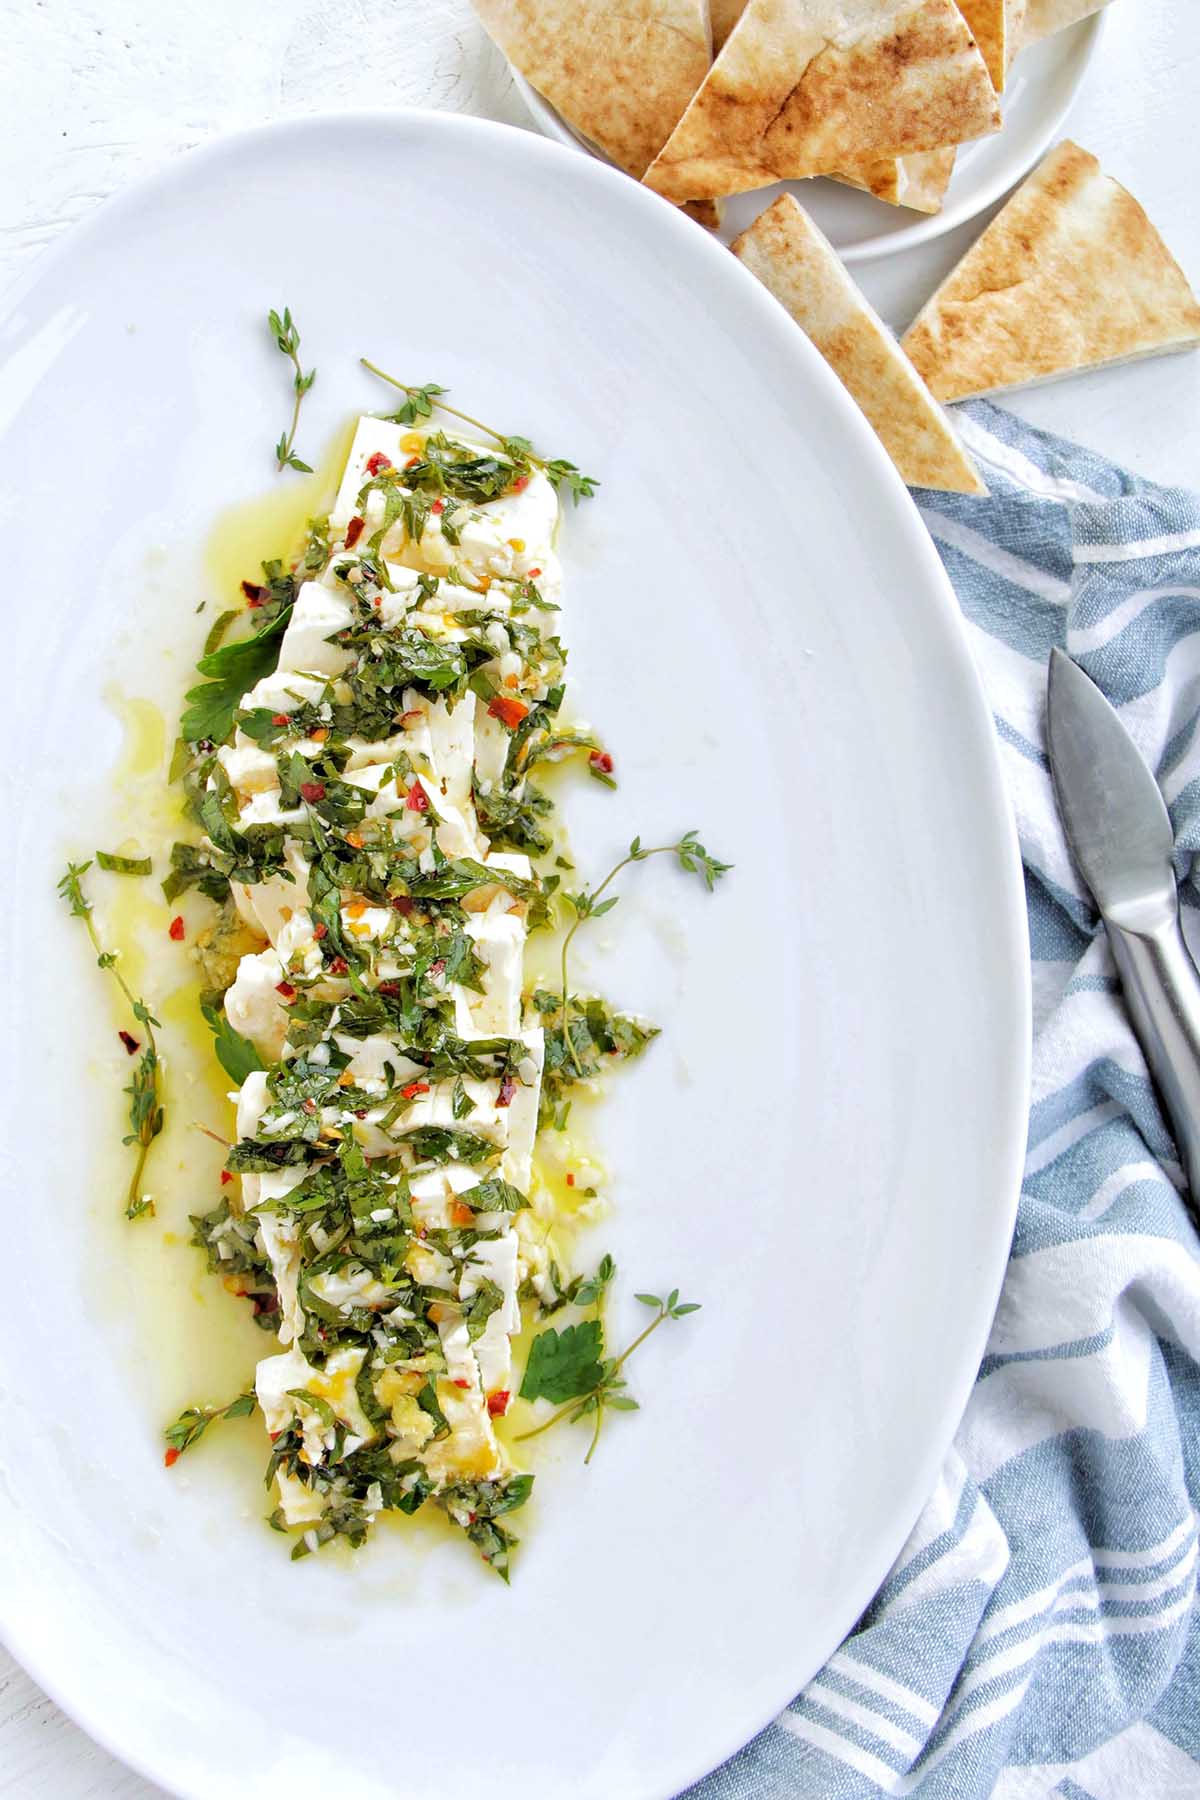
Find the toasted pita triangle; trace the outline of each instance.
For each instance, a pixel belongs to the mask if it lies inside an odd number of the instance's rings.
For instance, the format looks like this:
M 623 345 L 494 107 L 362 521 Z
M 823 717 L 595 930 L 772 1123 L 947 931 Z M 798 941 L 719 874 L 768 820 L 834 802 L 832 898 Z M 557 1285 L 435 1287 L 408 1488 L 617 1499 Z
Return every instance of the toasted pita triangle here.
M 1010 68 L 1015 57 L 1023 44 L 1027 6 L 1027 0 L 1005 0 L 1006 65 Z
M 954 0 L 750 0 L 691 104 L 647 174 L 647 183 L 673 200 L 736 193 L 781 179 L 817 174 L 884 157 L 934 149 L 998 129 L 1001 115 L 985 66 Z
M 473 0 L 481 22 L 503 53 L 559 112 L 621 168 L 640 179 L 670 135 L 712 62 L 706 0 L 622 0 L 619 8 L 599 0 Z
M 714 57 L 720 51 L 744 10 L 746 0 L 710 0 L 710 9 L 713 51 Z
M 828 241 L 790 194 L 783 194 L 732 245 L 735 254 L 777 298 L 818 349 L 866 415 L 907 485 L 978 494 L 987 491 L 946 417 L 892 337 L 853 282 Z
M 1073 372 L 1181 349 L 1200 343 L 1200 308 L 1183 274 L 1140 206 L 1122 186 L 1102 173 L 1098 160 L 1068 140 L 1051 152 L 1014 195 L 931 298 L 901 343 L 937 398 L 949 401 L 1053 379 Z
M 1009 58 L 1007 48 L 1007 0 L 956 0 L 982 54 L 995 89 L 998 93 L 1004 90 Z
M 1015 49 L 1029 45 L 1070 26 L 1102 9 L 1111 0 L 1022 0 L 1023 22 Z
M 720 199 L 706 199 L 682 202 L 679 209 L 707 229 L 714 231 L 718 229 L 722 222 L 724 209 Z
M 864 190 L 891 204 L 930 214 L 940 211 L 955 166 L 956 146 L 863 164 L 854 170 L 846 169 L 833 176 L 835 180 Z

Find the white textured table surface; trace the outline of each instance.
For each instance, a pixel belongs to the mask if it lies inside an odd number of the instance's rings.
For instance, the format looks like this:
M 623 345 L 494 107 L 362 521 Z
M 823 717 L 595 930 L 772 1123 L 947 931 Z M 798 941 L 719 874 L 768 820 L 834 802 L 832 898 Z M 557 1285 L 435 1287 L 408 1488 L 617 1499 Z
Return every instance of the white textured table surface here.
M 114 191 L 213 134 L 280 116 L 334 108 L 413 104 L 474 112 L 523 126 L 529 119 L 502 62 L 478 28 L 466 0 L 208 0 L 200 7 L 177 0 L 8 0 L 0 81 L 0 289 L 19 277 L 47 245 Z M 1097 61 L 1066 129 L 1139 196 L 1194 282 L 1200 286 L 1200 106 L 1200 13 L 1173 0 L 1116 0 Z M 1012 408 L 1036 424 L 1084 441 L 1159 481 L 1200 485 L 1200 357 L 1170 358 L 1066 382 L 1014 397 Z M 0 1649 L 0 1795 L 76 1800 L 159 1794 L 84 1737 Z M 870 297 L 894 326 L 901 327 L 978 231 L 978 221 L 922 249 L 857 270 Z

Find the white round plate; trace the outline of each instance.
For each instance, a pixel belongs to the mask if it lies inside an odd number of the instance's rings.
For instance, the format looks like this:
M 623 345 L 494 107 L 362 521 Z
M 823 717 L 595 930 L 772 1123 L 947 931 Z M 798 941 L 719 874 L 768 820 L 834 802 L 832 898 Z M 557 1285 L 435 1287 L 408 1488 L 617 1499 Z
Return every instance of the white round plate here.
M 929 216 L 889 205 L 855 189 L 827 179 L 780 183 L 726 200 L 719 237 L 728 244 L 782 191 L 795 193 L 847 263 L 865 261 L 923 244 L 962 224 L 996 202 L 1024 176 L 1059 135 L 1096 50 L 1104 20 L 1102 11 L 1029 48 L 1015 61 L 1002 102 L 1004 124 L 1001 132 L 962 146 L 942 212 Z M 600 154 L 513 68 L 513 81 L 540 130 L 556 140 L 596 156 Z
M 830 1654 L 880 1583 L 934 1482 L 981 1356 L 1010 1241 L 1025 1128 L 1028 989 L 1022 883 L 991 730 L 948 583 L 916 512 L 870 429 L 818 356 L 746 271 L 673 209 L 608 168 L 523 132 L 464 117 L 399 112 L 297 120 L 215 142 L 107 206 L 39 265 L 0 321 L 0 471 L 9 559 L 5 709 L 6 1301 L 0 1312 L 0 1614 L 8 1643 L 40 1682 L 97 1738 L 176 1793 L 229 1800 L 298 1788 L 361 1796 L 670 1796 L 718 1763 L 769 1720 Z M 91 853 L 118 734 L 101 696 L 115 670 L 125 691 L 178 696 L 198 647 L 203 537 L 226 504 L 279 486 L 270 449 L 291 403 L 287 368 L 266 335 L 264 312 L 288 301 L 319 374 L 301 420 L 300 449 L 319 448 L 351 413 L 389 400 L 355 362 L 360 352 L 577 462 L 604 484 L 565 524 L 566 631 L 576 695 L 619 755 L 618 794 L 584 783 L 568 814 L 583 871 L 596 877 L 637 831 L 649 842 L 691 826 L 737 867 L 714 896 L 660 864 L 636 872 L 588 971 L 609 993 L 657 1018 L 665 1034 L 606 1109 L 602 1144 L 616 1173 L 614 1215 L 594 1239 L 622 1268 L 614 1336 L 633 1324 L 633 1290 L 677 1285 L 704 1310 L 655 1339 L 631 1371 L 643 1411 L 614 1420 L 588 1469 L 575 1431 L 548 1439 L 510 1590 L 460 1547 L 388 1530 L 363 1552 L 293 1562 L 262 1521 L 268 1498 L 226 1447 L 256 1439 L 256 1421 L 215 1433 L 176 1470 L 163 1469 L 157 1344 L 139 1334 L 133 1284 L 179 1258 L 207 1294 L 196 1251 L 154 1240 L 162 1222 L 97 1232 L 121 1207 L 101 1147 L 119 1115 L 112 1016 L 79 930 L 53 893 L 66 854 Z M 215 1172 L 196 1180 L 194 1211 L 215 1203 Z

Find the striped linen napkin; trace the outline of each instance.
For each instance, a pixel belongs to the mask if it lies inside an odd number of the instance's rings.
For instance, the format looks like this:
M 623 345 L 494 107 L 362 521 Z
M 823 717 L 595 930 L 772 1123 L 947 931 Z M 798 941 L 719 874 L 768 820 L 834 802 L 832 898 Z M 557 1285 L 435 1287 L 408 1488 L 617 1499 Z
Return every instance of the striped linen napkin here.
M 1174 821 L 1181 876 L 1200 843 L 1200 495 L 1148 485 L 1081 448 L 1032 430 L 998 408 L 978 401 L 955 412 L 992 492 L 986 501 L 922 492 L 919 504 L 955 587 L 994 717 L 1023 854 L 1033 957 L 1034 1061 L 1027 1162 L 1011 1259 L 986 1357 L 937 1487 L 892 1572 L 846 1643 L 773 1725 L 689 1793 L 698 1800 L 849 1800 L 886 1794 L 935 1800 L 1158 1800 L 1200 1796 L 1200 1612 L 1195 1603 L 1200 1472 L 1200 1244 L 1181 1199 L 1182 1171 L 1123 1008 L 1103 930 L 1069 860 L 1044 751 L 1045 670 L 1051 645 L 1064 645 L 1113 701 L 1160 781 Z M 1200 945 L 1200 890 L 1184 883 L 1185 930 Z

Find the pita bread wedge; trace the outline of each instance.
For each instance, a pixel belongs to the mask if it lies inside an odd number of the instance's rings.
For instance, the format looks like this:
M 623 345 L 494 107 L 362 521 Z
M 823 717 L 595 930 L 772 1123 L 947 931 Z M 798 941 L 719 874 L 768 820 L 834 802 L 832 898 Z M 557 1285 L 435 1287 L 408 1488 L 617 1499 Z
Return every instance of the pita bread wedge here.
M 1070 26 L 1102 9 L 1111 0 L 1025 0 L 1022 6 L 1023 20 L 1020 35 L 1015 48 L 1025 47 Z
M 747 0 L 710 0 L 710 8 L 713 54 L 718 54 L 740 17 Z
M 1000 128 L 1000 109 L 984 63 L 954 0 L 750 0 L 687 111 L 646 175 L 647 183 L 672 200 L 737 193 L 784 178 L 801 177 L 957 143 Z
M 855 170 L 846 169 L 833 176 L 835 180 L 864 190 L 891 204 L 930 214 L 940 212 L 955 165 L 956 146 L 861 165 Z
M 944 413 L 850 277 L 830 244 L 791 195 L 783 194 L 732 245 L 734 253 L 776 297 L 806 333 L 861 408 L 908 485 L 977 494 L 987 491 Z
M 707 229 L 714 231 L 720 227 L 723 217 L 723 206 L 718 198 L 683 202 L 680 206 L 680 210 Z
M 1009 59 L 1007 44 L 1007 0 L 956 0 L 982 54 L 995 89 L 999 93 L 1004 90 Z
M 622 0 L 619 7 L 597 0 L 474 0 L 476 13 L 501 51 L 561 114 L 621 168 L 640 179 L 673 130 L 711 64 L 707 0 Z M 699 196 L 688 193 L 674 197 L 690 200 Z
M 937 398 L 952 401 L 1049 380 L 1079 371 L 1200 345 L 1200 307 L 1183 274 L 1139 204 L 1121 185 L 1103 174 L 1097 159 L 1067 140 L 1051 152 L 1014 195 L 931 298 L 901 343 Z

